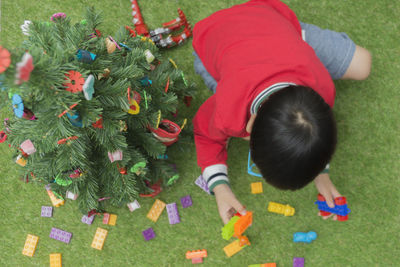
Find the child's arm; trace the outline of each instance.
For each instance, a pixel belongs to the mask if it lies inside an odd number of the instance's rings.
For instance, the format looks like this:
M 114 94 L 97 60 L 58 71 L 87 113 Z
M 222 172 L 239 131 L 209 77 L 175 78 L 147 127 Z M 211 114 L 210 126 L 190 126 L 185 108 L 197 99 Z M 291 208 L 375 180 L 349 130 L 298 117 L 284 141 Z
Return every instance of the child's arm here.
M 325 197 L 327 205 L 332 208 L 335 207 L 334 200 L 337 197 L 341 196 L 341 195 L 337 190 L 331 181 L 328 173 L 321 173 L 316 177 L 314 181 L 316 186 L 319 193 Z
M 237 199 L 227 184 L 222 184 L 215 186 L 214 191 L 218 208 L 219 213 L 222 220 L 224 224 L 228 223 L 235 213 L 238 212 L 242 215 L 246 214 L 246 212 L 245 208 Z

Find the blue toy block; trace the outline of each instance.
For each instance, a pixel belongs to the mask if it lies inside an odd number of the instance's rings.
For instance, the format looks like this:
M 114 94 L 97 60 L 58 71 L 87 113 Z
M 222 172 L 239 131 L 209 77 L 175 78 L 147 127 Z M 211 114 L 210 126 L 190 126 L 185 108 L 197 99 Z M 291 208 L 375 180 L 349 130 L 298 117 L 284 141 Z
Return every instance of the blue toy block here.
M 294 233 L 293 240 L 293 241 L 297 243 L 299 242 L 310 243 L 317 238 L 317 234 L 315 232 L 311 231 L 307 233 L 299 232 Z
M 327 204 L 326 201 L 320 201 L 318 200 L 314 203 L 318 205 L 318 209 L 321 211 L 331 212 L 331 213 L 343 216 L 345 216 L 350 213 L 350 209 L 347 206 L 347 204 L 341 205 L 335 205 L 335 207 L 334 208 L 330 208 Z

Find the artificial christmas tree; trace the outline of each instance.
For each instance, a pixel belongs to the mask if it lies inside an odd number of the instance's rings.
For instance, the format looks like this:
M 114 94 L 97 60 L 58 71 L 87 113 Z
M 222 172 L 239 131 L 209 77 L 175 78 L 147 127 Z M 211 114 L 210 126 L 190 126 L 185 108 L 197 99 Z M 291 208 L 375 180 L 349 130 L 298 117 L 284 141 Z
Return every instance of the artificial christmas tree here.
M 5 128 L 1 135 L 1 140 L 9 142 L 10 147 L 17 149 L 17 163 L 23 166 L 24 177 L 50 186 L 55 195 L 59 197 L 65 196 L 67 191 L 76 197 L 82 212 L 104 210 L 104 202 L 119 206 L 138 200 L 139 194 L 148 195 L 152 184 L 168 185 L 178 178 L 175 168 L 163 158 L 167 146 L 177 141 L 184 119 L 176 118 L 178 101 L 193 95 L 193 85 L 189 85 L 183 75 L 172 60 L 161 57 L 160 52 L 150 39 L 140 36 L 133 37 L 130 31 L 123 27 L 113 36 L 106 36 L 99 31 L 100 17 L 92 8 L 87 10 L 86 18 L 75 25 L 63 12 L 53 15 L 50 22 L 31 22 L 24 27 L 28 37 L 21 48 L 10 50 L 0 47 L 0 73 L 4 72 L 2 84 L 9 96 L 15 116 L 5 122 Z

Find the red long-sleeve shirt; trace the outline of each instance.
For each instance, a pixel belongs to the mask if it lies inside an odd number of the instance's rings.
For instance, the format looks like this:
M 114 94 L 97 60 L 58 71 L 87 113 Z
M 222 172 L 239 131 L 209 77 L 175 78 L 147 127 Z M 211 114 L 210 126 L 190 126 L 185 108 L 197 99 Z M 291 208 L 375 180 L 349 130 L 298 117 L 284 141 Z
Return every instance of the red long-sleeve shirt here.
M 249 135 L 245 129 L 251 114 L 256 112 L 260 99 L 266 89 L 281 84 L 293 84 L 307 86 L 314 89 L 332 107 L 334 103 L 335 89 L 331 77 L 310 46 L 302 39 L 301 28 L 296 16 L 286 5 L 278 0 L 254 0 L 219 11 L 200 21 L 195 26 L 193 32 L 193 47 L 207 70 L 215 79 L 218 83 L 215 94 L 205 101 L 198 111 L 194 119 L 194 130 L 198 164 L 204 171 L 208 166 L 211 170 L 204 174 L 206 180 L 216 172 L 226 173 L 226 168 L 213 168 L 214 165 L 226 165 L 227 156 L 226 143 L 228 137 L 244 137 Z

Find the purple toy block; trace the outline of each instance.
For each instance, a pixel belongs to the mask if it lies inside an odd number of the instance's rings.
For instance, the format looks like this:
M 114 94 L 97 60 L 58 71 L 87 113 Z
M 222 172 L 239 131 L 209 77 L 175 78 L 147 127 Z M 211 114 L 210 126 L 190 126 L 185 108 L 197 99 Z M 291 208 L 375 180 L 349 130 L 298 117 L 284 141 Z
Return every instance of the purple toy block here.
M 167 204 L 166 207 L 167 212 L 170 225 L 171 224 L 175 224 L 180 223 L 180 218 L 179 213 L 177 208 L 177 204 L 175 202 L 173 203 Z
M 70 242 L 72 235 L 72 233 L 61 230 L 53 227 L 50 234 L 50 238 L 52 238 L 68 244 Z
M 146 241 L 148 241 L 154 238 L 155 238 L 155 234 L 153 229 L 151 227 L 147 229 L 142 232 L 143 235 Z
M 206 182 L 202 176 L 203 175 L 200 175 L 195 182 L 196 186 L 197 185 L 205 191 L 206 193 L 211 194 L 208 187 Z
M 42 206 L 41 211 L 41 217 L 52 217 L 53 207 L 49 206 Z
M 293 260 L 293 267 L 304 267 L 304 265 L 305 259 L 300 257 L 294 257 Z
M 87 224 L 90 225 L 92 224 L 94 219 L 95 215 L 93 215 L 89 217 L 87 215 L 83 215 L 82 219 L 81 220 L 82 222 Z
M 192 200 L 190 196 L 191 195 L 187 195 L 183 197 L 182 196 L 181 201 L 182 207 L 185 208 L 192 206 Z

